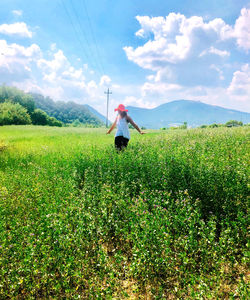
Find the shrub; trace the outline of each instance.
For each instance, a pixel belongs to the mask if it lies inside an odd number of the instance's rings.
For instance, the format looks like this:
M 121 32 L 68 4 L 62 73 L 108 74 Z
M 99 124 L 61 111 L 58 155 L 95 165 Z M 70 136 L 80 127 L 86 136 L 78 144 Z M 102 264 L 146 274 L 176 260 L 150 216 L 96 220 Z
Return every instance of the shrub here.
M 35 125 L 47 125 L 48 121 L 48 116 L 45 112 L 40 109 L 35 109 L 33 113 L 31 115 L 32 123 Z
M 62 127 L 63 125 L 64 124 L 60 121 L 53 117 L 48 117 L 48 124 L 49 126 L 53 126 Z
M 3 102 L 5 103 L 0 103 L 0 125 L 10 125 L 14 124 L 19 125 L 31 124 L 31 119 L 27 111 L 24 107 L 17 103 L 16 104 L 9 102 Z
M 225 126 L 228 127 L 232 127 L 243 126 L 243 123 L 240 121 L 235 120 L 231 120 L 227 122 L 226 122 Z
M 218 124 L 214 123 L 208 126 L 211 128 L 217 128 L 218 126 Z

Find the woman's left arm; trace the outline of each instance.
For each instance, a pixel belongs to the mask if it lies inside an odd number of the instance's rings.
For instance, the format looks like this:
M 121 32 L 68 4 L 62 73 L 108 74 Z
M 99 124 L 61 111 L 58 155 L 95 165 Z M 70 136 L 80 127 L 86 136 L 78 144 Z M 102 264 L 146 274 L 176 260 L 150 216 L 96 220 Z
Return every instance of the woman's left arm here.
M 113 129 L 114 129 L 117 123 L 117 116 L 116 118 L 110 129 L 106 132 L 106 134 L 110 134 Z
M 132 119 L 131 117 L 127 116 L 127 119 L 129 123 L 131 123 L 132 126 L 141 134 L 145 134 L 145 132 L 142 132 L 138 126 Z

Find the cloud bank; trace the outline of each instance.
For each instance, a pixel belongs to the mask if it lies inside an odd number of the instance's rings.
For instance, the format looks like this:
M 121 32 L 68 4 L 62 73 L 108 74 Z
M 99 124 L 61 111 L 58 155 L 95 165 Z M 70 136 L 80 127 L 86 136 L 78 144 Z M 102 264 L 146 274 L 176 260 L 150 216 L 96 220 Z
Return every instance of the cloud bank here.
M 14 36 L 18 36 L 26 38 L 32 38 L 33 34 L 32 33 L 28 28 L 26 24 L 27 23 L 21 22 L 16 22 L 18 23 L 8 24 L 4 24 L 0 25 L 0 33 L 6 35 Z
M 134 34 L 139 38 L 144 39 L 145 43 L 141 46 L 134 48 L 129 46 L 123 47 L 128 59 L 144 69 L 152 71 L 152 75 L 148 76 L 141 89 L 141 94 L 145 100 L 157 98 L 159 99 L 158 103 L 176 99 L 198 99 L 209 103 L 246 110 L 250 111 L 249 86 L 250 77 L 248 64 L 237 61 L 234 57 L 247 56 L 250 49 L 250 9 L 243 8 L 234 25 L 227 24 L 220 17 L 207 22 L 201 16 L 193 16 L 189 18 L 179 13 L 171 13 L 165 17 L 136 16 L 141 28 Z

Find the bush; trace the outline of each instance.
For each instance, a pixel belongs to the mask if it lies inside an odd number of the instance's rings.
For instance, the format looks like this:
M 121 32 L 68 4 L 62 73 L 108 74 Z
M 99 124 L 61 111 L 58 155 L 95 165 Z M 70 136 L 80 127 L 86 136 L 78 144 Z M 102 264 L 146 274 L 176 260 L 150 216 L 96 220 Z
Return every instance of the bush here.
M 235 120 L 231 120 L 227 122 L 226 122 L 225 126 L 228 127 L 232 127 L 243 126 L 243 123 L 240 121 Z
M 75 127 L 81 127 L 83 124 L 78 120 L 80 119 L 76 119 L 73 123 L 72 121 L 72 126 Z
M 62 122 L 57 120 L 56 118 L 48 116 L 43 110 L 39 109 L 35 109 L 33 113 L 31 115 L 32 123 L 35 125 L 46 125 L 53 126 L 62 127 Z
M 0 125 L 13 125 L 11 124 L 22 125 L 31 124 L 31 119 L 27 111 L 24 107 L 17 103 L 16 104 L 9 102 L 3 102 L 5 103 L 0 103 Z
M 53 117 L 48 117 L 48 124 L 49 126 L 53 126 L 62 127 L 63 125 L 64 124 L 60 121 Z
M 214 123 L 208 126 L 211 128 L 217 128 L 218 126 L 218 124 Z
M 32 123 L 35 125 L 47 125 L 48 123 L 48 116 L 45 112 L 40 109 L 35 109 L 33 113 L 31 115 Z

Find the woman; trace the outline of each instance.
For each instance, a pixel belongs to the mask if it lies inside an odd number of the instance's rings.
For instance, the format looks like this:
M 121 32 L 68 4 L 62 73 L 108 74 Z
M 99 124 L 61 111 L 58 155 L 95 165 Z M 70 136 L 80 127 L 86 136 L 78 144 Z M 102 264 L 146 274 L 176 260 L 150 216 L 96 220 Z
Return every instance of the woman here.
M 116 149 L 120 151 L 121 150 L 127 146 L 130 139 L 130 135 L 128 125 L 129 122 L 140 134 L 145 134 L 145 132 L 142 132 L 140 129 L 128 115 L 127 113 L 128 111 L 123 104 L 121 104 L 114 110 L 119 112 L 114 122 L 111 127 L 107 132 L 107 134 L 110 134 L 111 132 L 115 127 L 117 124 L 117 130 L 115 136 L 115 145 Z

